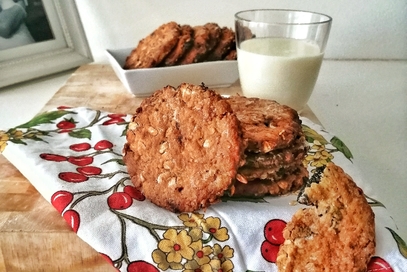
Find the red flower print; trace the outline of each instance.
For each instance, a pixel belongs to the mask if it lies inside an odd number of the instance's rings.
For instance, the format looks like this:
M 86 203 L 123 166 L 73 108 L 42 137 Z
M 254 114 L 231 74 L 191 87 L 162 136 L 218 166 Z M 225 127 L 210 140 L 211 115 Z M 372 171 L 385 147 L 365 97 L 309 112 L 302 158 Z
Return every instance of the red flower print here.
M 111 141 L 106 140 L 102 140 L 98 142 L 97 142 L 94 147 L 94 149 L 99 151 L 102 150 L 107 149 L 111 149 L 113 147 L 113 143 L 109 142 Z
M 116 192 L 114 193 L 108 197 L 107 201 L 110 208 L 116 210 L 121 210 L 126 209 L 132 205 L 133 201 L 131 197 L 131 196 L 124 192 Z
M 75 123 L 70 121 L 64 120 L 65 121 L 61 121 L 57 124 L 57 128 L 64 130 L 70 130 L 76 127 Z
M 102 123 L 102 125 L 109 125 L 113 124 L 122 123 L 126 121 L 122 118 L 113 118 L 111 119 L 110 119 Z
M 389 264 L 382 258 L 377 256 L 375 256 L 371 258 L 368 264 L 367 271 L 368 272 L 374 272 L 378 271 L 383 272 L 393 272 L 393 270 Z
M 101 174 L 102 170 L 101 168 L 94 166 L 82 166 L 84 167 L 79 167 L 75 169 L 79 172 L 79 173 L 84 175 L 87 176 L 97 175 Z
M 70 145 L 69 148 L 70 149 L 77 152 L 89 150 L 91 147 L 92 146 L 88 143 L 84 142 L 83 143 L 79 143 Z
M 130 272 L 159 272 L 159 271 L 156 267 L 151 264 L 144 261 L 135 261 L 128 264 L 127 271 Z
M 51 204 L 56 208 L 59 213 L 63 213 L 62 212 L 68 205 L 73 200 L 73 196 L 71 192 L 61 190 L 54 193 L 51 197 Z
M 42 153 L 41 155 L 40 153 L 40 158 L 41 158 L 48 161 L 52 161 L 56 162 L 67 161 L 67 157 L 61 155 L 48 153 Z
M 78 213 L 74 210 L 67 210 L 63 215 L 63 217 L 68 224 L 73 230 L 75 232 L 77 232 L 79 228 L 80 222 L 80 217 Z
M 277 255 L 280 245 L 284 243 L 285 240 L 283 236 L 283 231 L 286 226 L 286 222 L 280 219 L 272 219 L 265 224 L 264 231 L 264 235 L 266 240 L 262 243 L 260 250 L 263 258 L 269 262 L 275 263 L 276 261 Z
M 139 190 L 132 186 L 128 185 L 126 185 L 123 190 L 123 191 L 129 195 L 134 199 L 135 199 L 139 201 L 144 201 L 145 199 L 145 197 Z
M 75 165 L 80 166 L 85 166 L 90 164 L 93 163 L 93 157 L 84 156 L 80 156 L 78 157 L 68 157 L 68 162 L 69 162 Z
M 265 226 L 264 231 L 264 235 L 266 239 L 266 240 L 275 245 L 281 245 L 285 240 L 283 236 L 283 231 L 286 225 L 286 222 L 282 220 L 278 219 L 273 219 L 268 222 Z
M 67 182 L 78 183 L 83 182 L 88 180 L 88 177 L 82 174 L 74 172 L 62 172 L 60 173 L 59 173 L 58 177 L 63 180 Z

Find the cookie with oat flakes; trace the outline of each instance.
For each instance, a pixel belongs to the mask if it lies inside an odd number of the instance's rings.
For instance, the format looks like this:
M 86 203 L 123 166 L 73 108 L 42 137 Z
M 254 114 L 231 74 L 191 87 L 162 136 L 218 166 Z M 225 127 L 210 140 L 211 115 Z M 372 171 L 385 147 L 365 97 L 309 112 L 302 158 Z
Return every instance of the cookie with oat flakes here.
M 124 69 L 150 68 L 156 66 L 161 63 L 166 56 L 171 52 L 176 45 L 181 34 L 181 27 L 175 22 L 170 22 L 160 26 L 149 35 L 143 39 L 138 43 L 137 47 L 133 49 L 129 56 L 127 57 L 124 65 Z
M 205 27 L 209 30 L 209 34 L 210 38 L 208 45 L 208 49 L 209 53 L 212 49 L 214 49 L 217 44 L 219 43 L 222 31 L 220 26 L 216 23 L 210 22 L 212 23 L 207 23 L 203 26 Z
M 229 52 L 233 49 L 236 48 L 235 39 L 235 32 L 231 29 L 227 27 L 223 27 L 221 30 L 221 34 L 218 43 L 208 55 L 206 58 L 209 61 L 215 61 L 224 59 Z
M 190 50 L 193 45 L 194 41 L 193 36 L 193 28 L 189 25 L 182 25 L 181 28 L 181 34 L 176 46 L 172 50 L 169 55 L 167 55 L 162 64 L 162 66 L 172 66 L 176 64 L 180 58 L 182 58 L 187 51 Z
M 298 197 L 299 202 L 313 206 L 297 211 L 283 231 L 285 241 L 279 250 L 276 263 L 280 272 L 281 271 L 366 271 L 368 262 L 375 252 L 375 233 L 374 214 L 362 192 L 357 186 L 350 176 L 345 173 L 343 169 L 331 162 L 324 169 L 321 177 L 313 177 Z
M 238 121 L 229 104 L 217 93 L 203 86 L 192 85 L 184 83 L 177 88 L 168 86 L 156 92 L 150 97 L 143 101 L 130 122 L 126 137 L 127 141 L 123 150 L 125 163 L 134 186 L 143 192 L 145 196 L 157 205 L 174 212 L 190 212 L 207 207 L 211 204 L 217 202 L 223 194 L 232 184 L 242 157 L 243 149 Z
M 177 64 L 182 65 L 195 63 L 203 61 L 209 51 L 209 47 L 210 39 L 211 39 L 210 32 L 208 28 L 202 25 L 198 25 L 200 26 L 194 26 L 193 28 L 194 34 L 193 41 L 194 39 L 193 45 L 185 54 L 179 61 Z
M 248 144 L 246 151 L 258 153 L 266 153 L 271 151 L 288 147 L 292 145 L 302 134 L 301 121 L 296 111 L 286 105 L 282 105 L 275 101 L 271 100 L 256 98 L 247 98 L 243 96 L 230 96 L 227 100 L 230 104 L 234 112 L 237 116 L 241 124 L 243 134 L 243 138 Z

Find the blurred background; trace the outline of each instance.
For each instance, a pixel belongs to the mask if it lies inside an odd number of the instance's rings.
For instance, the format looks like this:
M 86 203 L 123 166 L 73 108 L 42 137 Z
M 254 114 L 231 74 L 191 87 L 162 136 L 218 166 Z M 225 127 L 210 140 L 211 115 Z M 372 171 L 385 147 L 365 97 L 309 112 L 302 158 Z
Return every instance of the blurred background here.
M 234 14 L 238 11 L 246 9 L 264 8 L 297 9 L 324 13 L 333 17 L 333 24 L 325 56 L 329 59 L 371 59 L 394 60 L 407 59 L 407 0 L 396 0 L 392 1 L 380 0 L 363 1 L 357 0 L 332 1 L 316 0 L 295 0 L 287 1 L 265 0 L 256 0 L 246 1 L 242 0 L 228 1 L 207 0 L 203 1 L 179 0 L 171 0 L 163 2 L 158 0 L 145 1 L 123 0 L 119 2 L 107 0 L 81 0 L 76 1 L 80 15 L 94 58 L 97 62 L 106 60 L 104 53 L 105 48 L 113 49 L 120 48 L 135 47 L 139 40 L 150 33 L 161 24 L 172 20 L 182 24 L 198 25 L 213 21 L 223 26 L 234 27 Z

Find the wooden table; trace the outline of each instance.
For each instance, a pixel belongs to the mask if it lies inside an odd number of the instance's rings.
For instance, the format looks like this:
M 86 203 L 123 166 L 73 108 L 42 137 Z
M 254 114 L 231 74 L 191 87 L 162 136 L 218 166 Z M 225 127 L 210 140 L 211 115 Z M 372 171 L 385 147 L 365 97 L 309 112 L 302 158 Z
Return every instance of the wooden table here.
M 0 154 L 0 271 L 115 271 L 97 252 L 79 238 L 66 223 L 58 212 L 42 197 L 25 177 Z M 117 113 L 133 113 L 143 98 L 136 98 L 126 90 L 109 65 L 92 64 L 83 66 L 77 69 L 63 86 L 45 106 L 43 110 L 50 110 L 62 105 L 69 106 L 82 106 Z M 217 89 L 221 94 L 233 94 L 240 93 L 240 88 L 238 82 L 227 88 Z M 306 108 L 301 114 L 315 122 L 319 122 L 310 109 Z

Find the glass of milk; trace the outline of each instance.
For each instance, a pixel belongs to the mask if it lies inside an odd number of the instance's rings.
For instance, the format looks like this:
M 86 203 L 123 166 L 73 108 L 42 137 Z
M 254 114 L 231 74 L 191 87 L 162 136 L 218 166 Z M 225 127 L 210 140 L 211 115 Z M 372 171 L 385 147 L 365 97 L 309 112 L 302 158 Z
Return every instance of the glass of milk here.
M 243 95 L 249 97 L 256 97 L 275 100 L 281 104 L 288 105 L 299 112 L 303 110 L 311 95 L 319 73 L 332 22 L 332 17 L 314 12 L 291 10 L 261 9 L 242 11 L 235 14 L 235 26 L 239 75 Z

